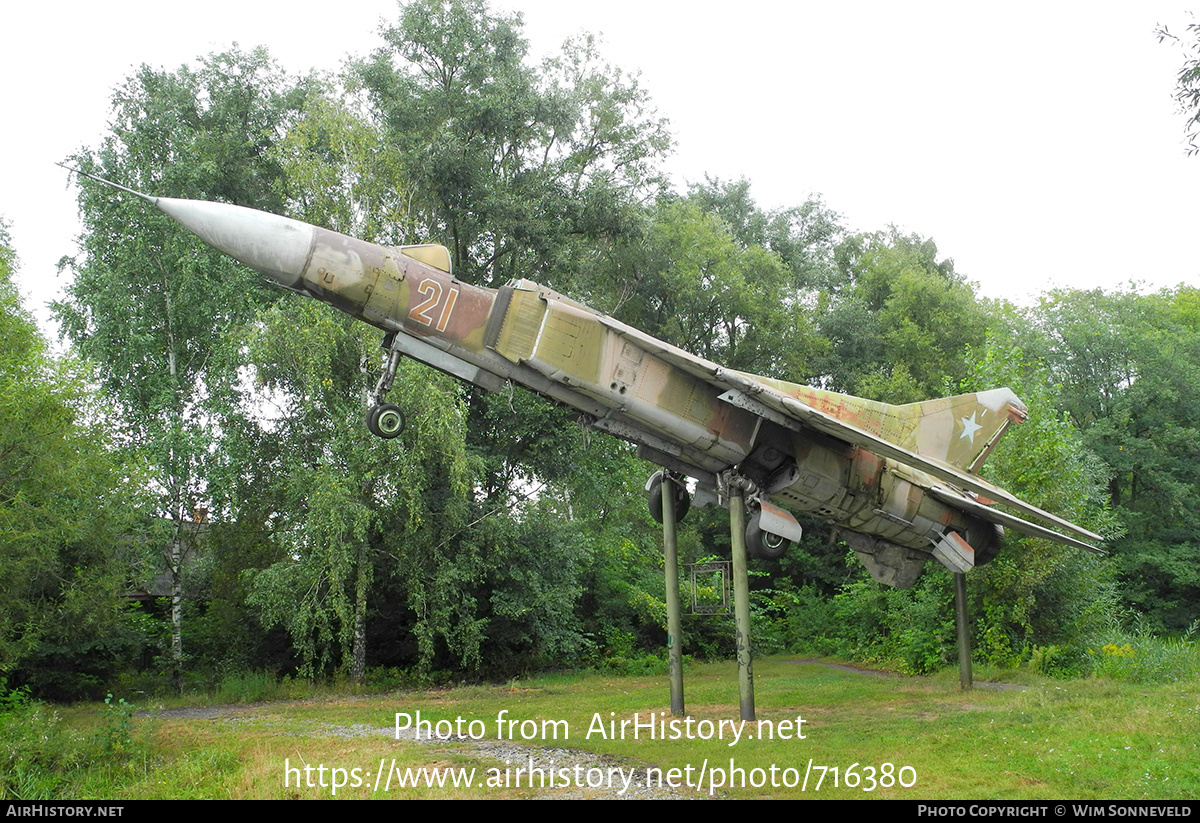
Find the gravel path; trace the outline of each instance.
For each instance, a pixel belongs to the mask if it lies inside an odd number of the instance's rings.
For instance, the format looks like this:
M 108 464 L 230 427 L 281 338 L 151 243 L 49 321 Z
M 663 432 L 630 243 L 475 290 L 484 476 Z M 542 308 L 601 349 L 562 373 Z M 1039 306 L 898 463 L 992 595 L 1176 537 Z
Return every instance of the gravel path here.
M 418 737 L 413 729 L 401 729 L 399 739 L 430 745 L 447 747 L 454 753 L 496 761 L 497 765 L 530 770 L 542 769 L 548 773 L 566 768 L 586 779 L 590 775 L 595 783 L 601 783 L 600 777 L 617 774 L 632 778 L 627 786 L 618 777 L 617 784 L 609 788 L 607 778 L 603 781 L 605 785 L 538 789 L 538 799 L 602 799 L 625 800 L 666 799 L 697 799 L 705 796 L 692 792 L 686 793 L 663 786 L 646 787 L 642 781 L 646 772 L 646 765 L 567 748 L 526 746 L 515 742 L 454 736 L 446 739 Z M 360 724 L 351 726 L 326 725 L 318 734 L 345 738 L 379 736 L 396 739 L 395 727 L 376 727 Z
M 572 777 L 579 774 L 581 781 L 604 785 L 537 789 L 537 799 L 602 799 L 625 800 L 656 799 L 707 799 L 707 795 L 695 791 L 685 792 L 665 787 L 643 785 L 647 764 L 622 760 L 573 749 L 529 746 L 514 742 L 462 737 L 439 738 L 417 737 L 413 729 L 404 729 L 399 732 L 399 739 L 426 745 L 438 745 L 453 753 L 495 762 L 495 766 L 501 768 L 554 771 L 569 769 Z M 256 710 L 266 708 L 271 704 L 254 704 L 163 709 L 155 712 L 137 711 L 137 715 L 172 719 L 249 721 L 257 718 Z M 390 726 L 320 724 L 310 732 L 311 736 L 349 739 L 369 737 L 396 739 L 396 729 Z M 609 776 L 616 776 L 615 785 L 609 786 Z M 631 777 L 627 787 L 620 775 Z M 522 782 L 529 783 L 526 774 Z

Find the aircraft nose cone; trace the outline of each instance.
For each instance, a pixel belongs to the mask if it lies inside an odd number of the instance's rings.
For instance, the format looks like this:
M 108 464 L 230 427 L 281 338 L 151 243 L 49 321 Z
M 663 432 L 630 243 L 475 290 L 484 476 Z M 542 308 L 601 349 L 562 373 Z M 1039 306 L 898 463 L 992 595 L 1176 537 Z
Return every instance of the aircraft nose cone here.
M 298 288 L 315 238 L 316 227 L 293 219 L 234 205 L 193 200 L 158 197 L 154 201 L 159 209 L 186 227 L 208 244 L 288 288 Z

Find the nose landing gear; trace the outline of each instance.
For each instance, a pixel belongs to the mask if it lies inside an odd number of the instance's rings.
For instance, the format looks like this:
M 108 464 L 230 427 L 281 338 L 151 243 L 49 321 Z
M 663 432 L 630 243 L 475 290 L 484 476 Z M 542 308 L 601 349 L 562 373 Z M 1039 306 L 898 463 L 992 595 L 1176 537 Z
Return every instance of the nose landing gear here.
M 376 386 L 372 397 L 373 402 L 366 415 L 366 424 L 369 431 L 374 435 L 383 439 L 394 439 L 402 433 L 405 425 L 405 415 L 397 405 L 383 402 L 394 381 L 396 372 L 402 355 L 392 344 L 395 337 L 394 332 L 385 337 L 382 345 L 389 350 L 388 363 Z
M 402 433 L 405 423 L 405 417 L 401 409 L 393 404 L 377 404 L 371 406 L 366 417 L 366 424 L 369 431 L 376 436 L 385 439 L 393 439 Z

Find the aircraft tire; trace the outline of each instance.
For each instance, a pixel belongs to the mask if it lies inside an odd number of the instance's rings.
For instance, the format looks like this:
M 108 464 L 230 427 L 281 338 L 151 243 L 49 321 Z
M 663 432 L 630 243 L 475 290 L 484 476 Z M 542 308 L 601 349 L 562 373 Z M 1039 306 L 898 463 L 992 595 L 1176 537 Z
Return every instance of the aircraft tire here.
M 767 560 L 776 560 L 782 557 L 794 544 L 783 537 L 765 531 L 760 527 L 761 511 L 756 510 L 748 520 L 745 532 L 746 552 L 751 556 Z
M 983 548 L 975 551 L 975 557 L 974 562 L 976 567 L 985 565 L 993 560 L 1000 553 L 1000 542 L 997 540 L 990 543 L 986 543 Z
M 401 409 L 393 404 L 378 404 L 372 406 L 368 412 L 366 421 L 368 429 L 374 435 L 383 439 L 394 439 L 402 433 L 405 425 L 405 417 Z
M 663 518 L 661 488 L 663 472 L 657 472 L 649 490 L 647 499 L 650 515 L 657 523 L 662 524 Z M 677 524 L 682 521 L 690 509 L 691 497 L 683 483 L 675 484 L 675 519 Z

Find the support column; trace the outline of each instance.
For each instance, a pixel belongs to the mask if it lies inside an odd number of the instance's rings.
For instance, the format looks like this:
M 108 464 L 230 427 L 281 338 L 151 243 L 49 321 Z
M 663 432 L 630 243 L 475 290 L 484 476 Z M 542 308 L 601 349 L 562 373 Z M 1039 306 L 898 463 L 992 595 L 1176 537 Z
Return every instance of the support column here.
M 676 534 L 675 499 L 677 481 L 668 473 L 664 471 L 660 491 L 662 498 L 662 518 L 664 542 L 665 595 L 667 616 L 670 705 L 672 716 L 681 717 L 685 715 L 681 654 L 682 641 Z
M 755 711 L 750 622 L 749 595 L 744 515 L 744 490 L 736 479 L 729 484 L 729 504 L 733 579 L 734 585 L 737 657 L 738 666 L 740 719 L 744 721 L 755 721 Z
M 960 690 L 967 690 L 972 688 L 972 677 L 970 637 L 967 612 L 966 593 L 966 575 L 962 573 L 954 573 L 955 597 L 955 609 L 959 658 L 960 680 Z

